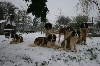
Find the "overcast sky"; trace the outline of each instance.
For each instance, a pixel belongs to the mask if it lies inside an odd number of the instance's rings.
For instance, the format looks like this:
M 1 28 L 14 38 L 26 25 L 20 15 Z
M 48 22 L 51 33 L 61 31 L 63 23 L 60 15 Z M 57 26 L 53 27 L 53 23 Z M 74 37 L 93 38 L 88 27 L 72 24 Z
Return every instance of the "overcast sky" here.
M 49 15 L 48 13 L 47 17 L 51 23 L 53 23 L 58 19 L 56 18 L 60 15 L 69 16 L 69 17 L 76 16 L 79 12 L 76 11 L 76 7 L 75 7 L 78 2 L 78 0 L 48 0 L 47 5 L 47 6 L 49 10 Z M 11 4 L 13 4 L 17 7 L 19 7 L 19 9 L 24 9 L 22 8 L 27 9 L 27 3 L 25 1 L 21 0 L 0 0 L 3 1 L 8 1 L 13 3 Z M 21 7 L 22 5 L 23 7 L 24 8 Z M 31 14 L 29 15 L 33 16 Z M 61 11 L 61 14 L 60 13 Z M 32 17 L 32 18 L 33 18 L 34 17 Z

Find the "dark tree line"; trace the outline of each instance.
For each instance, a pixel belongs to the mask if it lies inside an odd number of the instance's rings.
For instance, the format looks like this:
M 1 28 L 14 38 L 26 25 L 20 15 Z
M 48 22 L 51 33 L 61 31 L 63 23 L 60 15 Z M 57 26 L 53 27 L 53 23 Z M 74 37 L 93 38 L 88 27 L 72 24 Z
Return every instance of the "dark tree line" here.
M 14 11 L 16 7 L 10 2 L 2 2 L 1 0 L 0 5 L 0 20 L 7 19 L 10 14 L 14 14 Z

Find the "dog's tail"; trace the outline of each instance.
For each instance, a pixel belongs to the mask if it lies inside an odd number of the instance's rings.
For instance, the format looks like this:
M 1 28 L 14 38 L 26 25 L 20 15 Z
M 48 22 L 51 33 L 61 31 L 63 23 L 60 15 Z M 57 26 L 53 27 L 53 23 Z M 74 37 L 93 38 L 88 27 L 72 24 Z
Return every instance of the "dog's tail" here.
M 37 45 L 33 43 L 28 45 L 28 46 L 32 47 L 36 47 Z

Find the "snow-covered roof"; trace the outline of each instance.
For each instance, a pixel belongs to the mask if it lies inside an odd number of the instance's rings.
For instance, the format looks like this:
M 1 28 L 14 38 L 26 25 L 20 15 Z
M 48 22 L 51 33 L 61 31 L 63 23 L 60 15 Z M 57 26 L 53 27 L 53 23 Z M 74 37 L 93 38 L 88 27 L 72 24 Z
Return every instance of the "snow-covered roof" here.
M 0 23 L 6 22 L 8 20 L 0 20 Z
M 3 29 L 6 30 L 15 30 L 13 29 Z

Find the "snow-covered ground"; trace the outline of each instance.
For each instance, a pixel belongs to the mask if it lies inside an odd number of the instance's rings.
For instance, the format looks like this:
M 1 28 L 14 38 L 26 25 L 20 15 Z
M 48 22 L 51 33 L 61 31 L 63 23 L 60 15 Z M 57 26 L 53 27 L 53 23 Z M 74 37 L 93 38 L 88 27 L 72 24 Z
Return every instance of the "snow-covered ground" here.
M 32 43 L 35 39 L 36 38 L 41 36 L 45 36 L 44 34 L 36 33 L 32 33 L 28 34 L 23 34 L 22 36 L 24 37 L 24 41 L 23 43 L 15 44 L 10 44 L 11 39 L 5 38 L 5 36 L 4 35 L 0 35 L 0 66 L 100 66 L 100 37 L 93 37 L 92 39 L 88 38 L 87 39 L 87 45 L 78 45 L 76 46 L 77 50 L 77 52 L 63 51 L 65 50 L 61 51 L 58 51 L 54 49 L 45 47 L 29 47 L 28 45 Z M 61 42 L 60 43 L 58 43 L 58 34 L 55 35 L 57 35 L 57 39 L 56 44 L 60 46 Z M 61 41 L 63 40 L 63 35 L 61 38 Z

